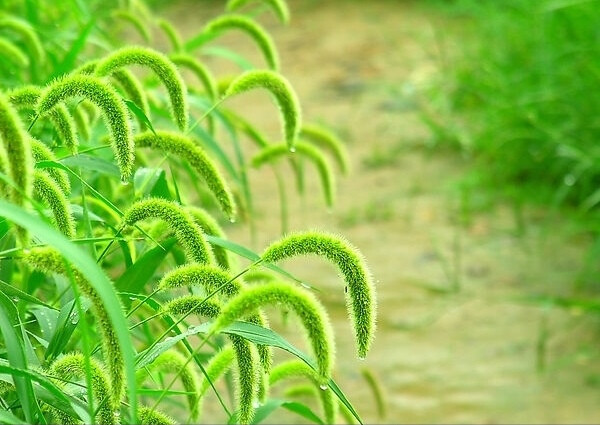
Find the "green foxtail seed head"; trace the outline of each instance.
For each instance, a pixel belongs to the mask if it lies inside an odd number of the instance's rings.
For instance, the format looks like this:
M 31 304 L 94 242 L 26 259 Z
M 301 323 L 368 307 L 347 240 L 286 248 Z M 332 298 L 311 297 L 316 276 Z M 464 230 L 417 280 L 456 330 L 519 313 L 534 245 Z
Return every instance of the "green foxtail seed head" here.
M 52 150 L 39 140 L 31 138 L 30 141 L 32 155 L 35 162 L 46 161 L 58 161 Z M 68 175 L 65 171 L 57 168 L 48 168 L 44 170 L 54 181 L 58 185 L 66 197 L 71 193 L 71 187 Z
M 125 373 L 124 360 L 118 343 L 118 339 L 103 303 L 101 299 L 95 290 L 78 270 L 72 270 L 73 279 L 80 292 L 90 300 L 92 310 L 95 316 L 102 339 L 102 346 L 105 362 L 108 366 L 112 391 L 111 402 L 114 409 L 119 408 L 124 387 Z M 54 273 L 66 276 L 70 275 L 60 254 L 57 250 L 51 247 L 34 247 L 23 253 L 23 260 L 33 268 L 45 273 Z
M 77 152 L 78 140 L 75 128 L 75 123 L 67 108 L 64 104 L 60 104 L 53 109 L 47 116 L 55 128 L 59 138 L 63 143 L 67 147 L 73 152 Z M 42 92 L 42 88 L 37 86 L 27 85 L 15 89 L 9 92 L 9 99 L 12 105 L 19 110 L 28 108 L 35 109 L 40 96 Z
M 158 285 L 158 289 L 162 291 L 184 287 L 203 287 L 207 295 L 217 290 L 222 300 L 226 300 L 238 294 L 242 288 L 243 284 L 233 279 L 233 276 L 218 267 L 208 265 L 188 264 L 179 267 L 166 274 L 161 280 Z M 182 297 L 172 301 L 169 305 L 173 314 L 179 314 L 187 308 L 197 314 L 201 314 L 211 317 L 215 317 L 218 313 L 213 316 L 199 311 L 193 310 L 195 304 L 202 304 L 202 297 L 192 296 Z M 272 352 L 271 348 L 265 345 L 257 345 L 258 352 L 263 369 L 267 372 L 270 370 L 272 363 Z M 247 318 L 248 321 L 264 327 L 268 327 L 268 322 L 265 316 L 260 311 L 256 314 L 252 315 Z M 178 308 L 177 312 L 173 311 L 174 305 Z
M 157 410 L 148 407 L 142 406 L 138 409 L 137 416 L 140 425 L 174 425 L 177 423 L 174 419 L 163 413 Z
M 21 68 L 26 68 L 30 62 L 28 56 L 16 45 L 11 41 L 7 39 L 0 37 L 0 56 L 3 61 L 6 60 Z
M 384 419 L 386 415 L 386 404 L 384 395 L 382 387 L 379 381 L 369 368 L 361 368 L 361 374 L 367 383 L 371 390 L 375 399 L 377 407 L 378 415 L 380 419 Z
M 301 111 L 299 102 L 295 92 L 287 80 L 280 75 L 274 72 L 266 70 L 254 70 L 245 72 L 231 82 L 225 92 L 224 97 L 230 97 L 258 88 L 262 88 L 268 90 L 274 97 L 279 108 L 284 129 L 284 138 L 290 150 L 294 150 L 294 145 L 298 135 L 301 124 Z
M 253 403 L 258 391 L 259 378 L 257 365 L 257 361 L 254 347 L 245 339 L 235 335 L 230 335 L 229 337 L 232 343 L 237 361 L 238 367 L 237 391 L 238 409 L 238 419 L 239 423 L 246 424 L 251 422 L 254 412 Z M 214 318 L 220 317 L 221 309 L 220 305 L 212 301 L 207 300 L 203 297 L 192 295 L 177 298 L 163 305 L 162 310 L 166 313 L 176 315 L 181 315 L 194 314 Z
M 73 218 L 70 204 L 58 184 L 51 178 L 49 174 L 41 170 L 35 170 L 34 175 L 34 193 L 42 199 L 50 209 L 53 215 L 53 222 L 57 229 L 63 233 L 67 238 L 72 239 L 75 237 L 75 224 Z
M 84 140 L 88 141 L 90 139 L 91 131 L 90 124 L 90 120 L 86 110 L 83 108 L 76 107 L 73 111 L 73 119 L 75 123 L 78 132 Z
M 151 132 L 149 131 L 135 136 L 135 142 L 136 146 L 144 148 L 150 148 L 154 149 L 177 156 L 187 161 L 190 165 L 205 181 L 208 187 L 214 195 L 219 203 L 223 211 L 231 221 L 235 218 L 235 201 L 225 181 L 221 176 L 215 164 L 193 140 L 183 135 L 176 133 L 163 131 Z
M 302 255 L 313 254 L 324 257 L 335 264 L 338 268 L 348 288 L 347 306 L 349 314 L 353 322 L 359 358 L 365 358 L 373 339 L 376 323 L 376 297 L 375 290 L 370 273 L 360 252 L 345 240 L 335 235 L 322 232 L 304 232 L 291 234 L 272 244 L 265 250 L 261 258 L 264 262 L 275 263 L 293 257 Z
M 110 54 L 99 61 L 96 68 L 96 75 L 101 76 L 106 76 L 111 74 L 121 68 L 132 65 L 136 65 L 147 66 L 154 72 L 164 85 L 168 93 L 170 100 L 172 117 L 181 131 L 186 131 L 188 124 L 188 112 L 187 89 L 183 80 L 174 64 L 163 54 L 155 50 L 143 47 L 129 46 L 120 49 Z
M 251 162 L 254 167 L 258 167 L 266 163 L 270 163 L 284 156 L 296 155 L 300 155 L 307 158 L 315 164 L 320 178 L 325 200 L 327 206 L 332 207 L 335 199 L 335 189 L 334 174 L 325 156 L 315 147 L 301 141 L 297 141 L 295 146 L 296 154 L 291 154 L 285 144 L 272 144 L 264 148 L 253 157 Z
M 297 378 L 302 378 L 310 380 L 318 390 L 321 388 L 317 373 L 312 368 L 302 361 L 298 360 L 290 360 L 275 366 L 272 370 L 269 376 L 269 382 L 271 386 L 275 385 L 279 382 L 285 380 Z M 323 411 L 326 423 L 331 424 L 335 424 L 337 415 L 337 401 L 332 391 L 318 391 L 320 397 Z
M 152 39 L 152 34 L 148 27 L 140 17 L 136 14 L 128 10 L 124 9 L 120 9 L 112 11 L 112 16 L 127 22 L 132 25 L 141 36 L 147 43 L 151 43 Z
M 11 16 L 5 16 L 0 19 L 0 30 L 8 30 L 20 36 L 27 48 L 31 56 L 37 63 L 42 64 L 45 60 L 46 55 L 39 38 L 36 32 L 33 28 L 27 21 Z
M 289 23 L 290 15 L 288 6 L 285 0 L 258 0 L 258 2 L 268 5 L 278 17 L 282 23 L 287 24 Z M 235 11 L 239 9 L 245 5 L 252 2 L 257 0 L 229 0 L 226 6 L 226 10 L 231 11 Z
M 333 332 L 326 312 L 313 295 L 292 285 L 272 282 L 264 284 L 245 288 L 236 296 L 223 306 L 221 313 L 214 322 L 209 333 L 218 332 L 236 320 L 249 316 L 265 305 L 276 305 L 280 304 L 295 311 L 307 332 L 316 360 L 320 384 L 326 385 L 330 376 L 334 361 Z
M 189 260 L 204 264 L 209 264 L 213 262 L 213 256 L 201 230 L 195 223 L 191 215 L 185 211 L 183 207 L 174 202 L 158 198 L 148 198 L 136 202 L 126 211 L 123 217 L 123 222 L 130 226 L 135 225 L 138 221 L 150 218 L 157 218 L 166 222 L 174 232 L 179 244 L 181 244 Z
M 195 221 L 200 227 L 205 234 L 221 238 L 226 239 L 225 233 L 217 221 L 212 216 L 209 212 L 201 208 L 193 206 L 188 206 L 187 208 L 188 212 L 192 215 Z M 231 261 L 227 250 L 226 249 L 215 244 L 212 248 L 215 258 L 216 264 L 228 271 L 231 267 Z
M 146 116 L 150 116 L 150 110 L 146 93 L 143 86 L 135 76 L 133 73 L 126 69 L 120 69 L 112 73 L 112 77 L 121 87 L 126 96 L 142 110 Z M 146 123 L 138 118 L 139 129 L 143 130 L 146 129 Z
M 5 97 L 0 94 L 0 141 L 6 153 L 6 158 L 8 161 L 8 176 L 15 184 L 17 188 L 10 188 L 10 200 L 17 205 L 23 206 L 26 199 L 31 197 L 33 186 L 33 164 L 31 152 L 30 139 L 23 128 L 22 124 L 17 115 Z
M 137 380 L 140 385 L 152 372 L 157 371 L 161 373 L 178 373 L 185 391 L 189 393 L 187 396 L 191 419 L 195 422 L 198 418 L 198 399 L 197 395 L 199 391 L 199 383 L 191 365 L 183 355 L 176 351 L 171 350 L 163 353 L 145 368 L 137 371 Z
M 279 71 L 279 56 L 275 44 L 270 36 L 265 29 L 254 20 L 248 17 L 241 15 L 223 15 L 214 19 L 207 23 L 203 31 L 208 34 L 213 34 L 218 35 L 224 32 L 237 29 L 246 33 L 254 40 L 260 49 L 264 56 L 269 68 L 275 71 Z
M 158 19 L 158 25 L 165 34 L 169 40 L 171 44 L 172 51 L 178 52 L 183 50 L 183 44 L 180 35 L 170 22 L 164 19 Z
M 347 150 L 342 141 L 332 132 L 321 126 L 313 124 L 304 124 L 300 131 L 300 137 L 306 141 L 314 144 L 331 152 L 336 161 L 341 172 L 345 175 L 347 175 L 349 171 L 349 163 L 350 163 Z
M 41 115 L 49 113 L 58 104 L 74 96 L 82 97 L 94 103 L 102 112 L 105 123 L 108 128 L 112 147 L 121 173 L 121 179 L 126 182 L 131 177 L 135 157 L 133 140 L 126 106 L 114 89 L 97 78 L 85 75 L 70 75 L 52 82 L 43 92 L 38 102 L 36 110 Z
M 4 148 L 0 146 L 0 173 L 7 175 L 9 166 L 8 163 L 8 159 Z M 5 198 L 9 196 L 8 188 L 4 180 L 0 180 L 0 197 Z
M 106 373 L 100 364 L 93 358 L 89 358 L 91 370 L 91 380 L 92 392 L 97 410 L 96 420 L 100 423 L 109 425 L 117 423 L 113 406 L 110 402 L 107 402 L 110 397 L 110 381 Z M 79 379 L 85 378 L 86 374 L 86 360 L 82 353 L 70 353 L 60 357 L 51 364 L 49 371 L 50 375 L 59 378 L 55 380 L 59 386 L 63 386 L 65 381 L 72 381 L 74 378 Z M 70 423 L 73 419 L 65 413 L 57 409 L 53 409 L 58 420 L 57 423 Z
M 169 58 L 173 63 L 181 68 L 187 68 L 198 78 L 203 85 L 205 90 L 210 98 L 215 101 L 218 96 L 218 92 L 216 80 L 208 68 L 193 56 L 183 53 L 170 54 Z

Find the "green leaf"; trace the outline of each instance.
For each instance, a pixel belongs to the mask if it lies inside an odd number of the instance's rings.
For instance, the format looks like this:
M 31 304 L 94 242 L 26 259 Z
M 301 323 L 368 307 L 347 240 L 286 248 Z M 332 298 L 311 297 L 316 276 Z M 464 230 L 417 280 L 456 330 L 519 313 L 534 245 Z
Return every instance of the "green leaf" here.
M 277 399 L 270 399 L 264 404 L 256 409 L 254 418 L 252 423 L 257 424 L 263 421 L 277 409 L 283 407 L 307 419 L 312 423 L 323 424 L 324 422 L 307 406 L 300 403 Z
M 71 300 L 62 307 L 58 315 L 54 334 L 52 336 L 49 340 L 49 344 L 44 354 L 46 360 L 54 359 L 64 351 L 79 321 L 79 316 L 75 309 L 75 301 Z M 83 307 L 85 311 L 90 305 L 89 301 Z
M 160 168 L 149 168 L 141 167 L 136 170 L 134 177 L 134 189 L 136 198 L 142 198 L 150 196 L 154 197 L 158 197 L 169 200 L 173 200 L 166 179 L 166 174 L 164 170 Z
M 44 306 L 48 308 L 56 310 L 57 309 L 43 302 L 37 298 L 30 295 L 20 290 L 14 286 L 0 280 L 0 291 L 9 296 L 15 298 L 23 300 L 29 302 L 33 304 Z
M 118 167 L 114 163 L 95 156 L 84 154 L 77 154 L 79 155 L 70 156 L 61 160 L 59 162 L 71 168 L 78 167 L 85 170 L 92 171 L 98 174 L 111 176 L 114 177 L 120 177 L 120 172 Z
M 130 420 L 135 423 L 137 419 L 137 392 L 133 344 L 131 338 L 126 317 L 121 309 L 114 287 L 96 262 L 64 236 L 37 217 L 33 216 L 28 211 L 0 199 L 0 215 L 28 230 L 43 242 L 54 247 L 71 263 L 82 273 L 96 292 L 106 310 L 115 332 L 125 365 L 127 386 L 129 394 Z M 17 354 L 11 354 L 17 362 L 14 366 L 23 369 L 27 369 L 22 357 Z M 12 348 L 8 353 L 16 353 L 21 347 L 16 340 L 17 346 Z M 32 384 L 29 380 L 29 390 Z
M 115 287 L 118 291 L 132 293 L 136 294 L 140 293 L 146 284 L 152 277 L 172 248 L 176 245 L 177 241 L 176 237 L 172 237 L 162 242 L 162 246 L 156 246 L 146 252 L 130 267 L 119 277 L 115 283 Z
M 21 328 L 21 324 L 16 307 L 7 295 L 0 291 L 0 330 L 4 339 L 4 345 L 6 349 L 9 363 L 12 368 L 26 370 L 29 368 L 26 360 L 22 335 L 19 335 L 16 330 Z M 33 391 L 31 379 L 22 376 L 14 377 L 14 383 L 27 423 L 33 423 L 39 420 L 43 420 L 41 412 Z
M 153 126 L 151 122 L 145 113 L 136 103 L 132 101 L 127 99 L 123 99 L 128 108 L 134 113 L 139 120 L 145 123 L 152 132 L 152 133 L 156 135 L 156 133 Z

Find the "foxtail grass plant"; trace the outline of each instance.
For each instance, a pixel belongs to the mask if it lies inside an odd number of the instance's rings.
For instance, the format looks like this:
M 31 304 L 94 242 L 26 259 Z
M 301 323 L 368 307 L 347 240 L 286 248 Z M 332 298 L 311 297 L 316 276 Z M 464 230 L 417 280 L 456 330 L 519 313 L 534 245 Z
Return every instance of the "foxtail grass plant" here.
M 360 357 L 365 356 L 374 338 L 376 294 L 367 268 L 358 250 L 340 237 L 320 232 L 287 234 L 287 173 L 276 163 L 282 158 L 301 158 L 314 164 L 328 205 L 334 204 L 334 174 L 349 169 L 346 149 L 336 136 L 320 127 L 302 124 L 300 101 L 292 86 L 280 72 L 280 62 L 272 35 L 249 12 L 271 10 L 284 24 L 290 20 L 286 1 L 228 1 L 229 13 L 199 24 L 201 37 L 184 38 L 174 23 L 152 13 L 144 0 L 108 1 L 91 0 L 74 6 L 69 2 L 4 2 L 0 25 L 0 79 L 4 83 L 0 95 L 0 244 L 0 422 L 17 423 L 175 424 L 208 421 L 248 424 L 278 412 L 273 409 L 272 383 L 281 388 L 297 376 L 310 382 L 322 404 L 325 422 L 335 423 L 337 408 L 360 421 L 360 416 L 335 381 L 335 335 L 318 292 L 319 282 L 304 283 L 278 264 L 290 258 L 312 253 L 336 264 L 348 289 L 348 306 Z M 254 235 L 256 219 L 251 194 L 263 188 L 252 186 L 246 174 L 248 165 L 272 165 L 278 184 L 284 237 L 267 247 L 261 255 L 231 239 L 230 226 L 249 226 Z M 196 48 L 230 30 L 241 31 L 252 38 L 264 55 L 268 69 L 252 69 L 225 78 L 197 55 Z M 269 141 L 241 110 L 234 112 L 221 106 L 225 100 L 258 89 L 266 89 L 279 109 L 271 117 L 282 124 L 282 143 Z M 294 313 L 306 337 L 306 353 L 285 340 L 268 322 L 273 311 Z M 160 38 L 170 43 L 164 52 L 152 47 L 123 44 L 125 33 L 149 45 Z M 276 348 L 285 350 L 297 359 L 277 364 Z M 216 403 L 218 419 L 207 414 L 206 403 Z M 312 420 L 309 408 L 301 405 L 296 413 Z M 238 52 L 228 52 L 239 61 L 248 63 Z M 185 80 L 178 69 L 185 69 L 193 83 Z

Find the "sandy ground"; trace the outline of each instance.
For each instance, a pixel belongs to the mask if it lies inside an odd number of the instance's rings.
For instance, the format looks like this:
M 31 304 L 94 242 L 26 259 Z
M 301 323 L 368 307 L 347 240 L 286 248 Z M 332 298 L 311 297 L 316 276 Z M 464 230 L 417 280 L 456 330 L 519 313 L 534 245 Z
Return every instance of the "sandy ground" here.
M 525 211 L 526 231 L 519 235 L 511 209 L 498 205 L 474 215 L 466 224 L 460 222 L 458 195 L 455 182 L 468 165 L 451 153 L 431 153 L 421 148 L 431 136 L 419 119 L 416 97 L 436 72 L 437 47 L 434 32 L 446 33 L 447 23 L 432 16 L 415 3 L 402 1 L 291 1 L 293 17 L 290 27 L 281 27 L 271 15 L 260 17 L 275 37 L 280 50 L 283 74 L 287 76 L 301 97 L 306 121 L 326 123 L 345 138 L 352 156 L 352 175 L 338 178 L 338 205 L 329 213 L 324 205 L 316 176 L 311 176 L 304 201 L 294 190 L 293 175 L 288 169 L 291 229 L 321 228 L 339 232 L 360 248 L 369 263 L 377 283 L 379 302 L 378 334 L 372 350 L 365 362 L 357 360 L 344 304 L 344 289 L 332 266 L 315 259 L 291 261 L 284 266 L 323 291 L 319 295 L 326 304 L 337 333 L 337 379 L 366 422 L 427 423 L 597 422 L 600 371 L 593 361 L 597 356 L 597 323 L 580 312 L 521 302 L 516 298 L 528 294 L 555 292 L 570 284 L 580 263 L 582 241 L 571 238 L 562 221 L 540 220 L 537 212 Z M 273 175 L 267 169 L 250 171 L 257 212 L 257 237 L 253 248 L 260 250 L 280 234 L 279 204 Z M 257 124 L 273 141 L 281 137 L 276 111 L 265 94 L 259 93 L 229 102 L 228 106 Z M 219 12 L 221 5 L 210 2 L 174 3 L 168 11 L 186 37 L 196 33 L 204 20 Z M 378 418 L 372 395 L 359 373 L 366 366 L 379 378 L 386 395 L 387 417 Z M 231 34 L 218 42 L 245 54 L 255 64 L 263 64 L 255 46 L 241 34 Z M 251 245 L 247 226 L 234 226 L 228 229 L 231 240 Z M 207 57 L 207 62 L 219 76 L 237 70 L 224 60 Z M 282 332 L 306 349 L 290 327 Z M 298 420 L 282 413 L 281 420 Z

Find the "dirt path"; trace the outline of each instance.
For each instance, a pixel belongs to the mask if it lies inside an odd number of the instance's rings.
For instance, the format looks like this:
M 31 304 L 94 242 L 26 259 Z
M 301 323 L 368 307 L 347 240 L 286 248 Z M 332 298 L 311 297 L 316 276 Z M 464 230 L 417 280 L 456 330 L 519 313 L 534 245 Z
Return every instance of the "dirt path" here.
M 318 262 L 290 262 L 286 266 L 322 290 L 337 333 L 339 382 L 367 422 L 379 422 L 372 397 L 358 371 L 369 366 L 380 379 L 389 400 L 387 422 L 478 422 L 597 422 L 600 369 L 590 364 L 596 353 L 592 320 L 577 313 L 518 302 L 516 296 L 551 290 L 572 280 L 579 261 L 579 241 L 563 245 L 566 230 L 559 223 L 550 231 L 533 220 L 523 236 L 516 236 L 513 216 L 505 207 L 492 208 L 460 227 L 458 196 L 452 181 L 464 171 L 464 163 L 448 154 L 429 155 L 419 147 L 430 137 L 420 121 L 413 94 L 435 73 L 433 30 L 444 28 L 413 3 L 398 1 L 292 1 L 293 20 L 290 27 L 282 28 L 272 19 L 265 19 L 279 45 L 283 71 L 300 94 L 307 120 L 327 123 L 345 136 L 352 153 L 352 175 L 339 179 L 338 203 L 333 213 L 326 213 L 316 179 L 311 178 L 304 205 L 294 192 L 290 192 L 291 229 L 322 228 L 337 230 L 362 250 L 379 285 L 379 328 L 374 348 L 365 362 L 357 361 L 343 300 L 343 288 L 331 266 Z M 278 198 L 272 175 L 263 170 L 251 172 L 258 213 L 258 249 L 277 237 L 279 231 Z M 275 139 L 279 137 L 279 122 L 265 95 L 259 94 L 230 104 Z M 217 9 L 194 2 L 194 6 L 174 6 L 171 12 L 187 36 L 200 28 L 187 22 L 216 14 Z M 246 52 L 255 63 L 262 61 L 252 43 L 234 34 L 221 42 Z M 246 229 L 229 229 L 232 240 L 250 244 Z M 208 59 L 213 69 L 234 70 L 222 60 Z M 445 291 L 459 285 L 458 292 Z

